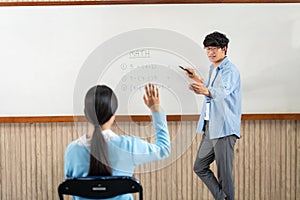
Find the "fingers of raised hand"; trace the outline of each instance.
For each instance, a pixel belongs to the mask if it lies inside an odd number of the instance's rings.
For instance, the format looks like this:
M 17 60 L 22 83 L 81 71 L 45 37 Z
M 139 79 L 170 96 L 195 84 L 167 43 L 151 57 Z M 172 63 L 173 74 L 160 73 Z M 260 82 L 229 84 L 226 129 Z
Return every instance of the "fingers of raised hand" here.
M 158 97 L 159 94 L 158 89 L 154 84 L 149 83 L 149 85 L 148 83 L 145 87 L 145 93 L 148 99 L 150 97 L 153 98 Z

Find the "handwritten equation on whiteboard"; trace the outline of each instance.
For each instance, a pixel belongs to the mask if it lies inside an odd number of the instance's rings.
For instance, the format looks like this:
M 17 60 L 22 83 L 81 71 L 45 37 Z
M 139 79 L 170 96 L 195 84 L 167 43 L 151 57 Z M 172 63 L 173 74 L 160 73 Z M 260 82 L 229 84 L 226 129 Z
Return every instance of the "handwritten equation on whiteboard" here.
M 118 99 L 122 99 L 122 103 L 119 104 L 118 113 L 126 115 L 131 114 L 145 114 L 148 110 L 143 103 L 142 98 L 144 91 L 144 86 L 150 82 L 155 84 L 158 86 L 161 96 L 161 104 L 163 109 L 170 114 L 194 113 L 197 112 L 197 101 L 199 101 L 199 97 L 197 97 L 187 88 L 191 80 L 187 78 L 183 71 L 178 68 L 178 65 L 187 66 L 192 66 L 185 58 L 163 49 L 145 48 L 130 51 L 114 59 L 105 70 L 99 81 L 100 83 L 104 83 L 111 86 L 117 94 Z

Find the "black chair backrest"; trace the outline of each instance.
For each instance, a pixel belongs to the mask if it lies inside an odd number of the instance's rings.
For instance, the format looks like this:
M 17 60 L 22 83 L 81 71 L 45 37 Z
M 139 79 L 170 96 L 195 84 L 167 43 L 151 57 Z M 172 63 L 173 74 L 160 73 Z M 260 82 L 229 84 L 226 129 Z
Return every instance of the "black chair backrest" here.
M 134 193 L 139 192 L 139 200 L 143 200 L 143 189 L 141 185 L 138 180 L 132 177 L 128 176 L 105 176 L 103 177 L 89 177 L 79 178 L 67 179 L 58 186 L 58 192 L 60 200 L 64 199 L 63 195 L 69 195 L 83 197 L 93 199 L 109 198 L 128 193 Z

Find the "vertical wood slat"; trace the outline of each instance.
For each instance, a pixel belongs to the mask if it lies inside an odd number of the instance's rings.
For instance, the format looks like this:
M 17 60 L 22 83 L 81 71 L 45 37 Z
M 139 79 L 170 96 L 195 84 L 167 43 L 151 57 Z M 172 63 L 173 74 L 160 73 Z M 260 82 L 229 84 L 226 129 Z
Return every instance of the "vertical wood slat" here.
M 20 158 L 21 173 L 20 177 L 21 187 L 22 194 L 21 192 L 21 198 L 19 199 L 24 199 L 26 200 L 27 195 L 26 184 L 26 149 L 26 138 L 25 129 L 26 125 L 22 124 L 19 124 L 20 128 L 18 132 L 21 141 Z M 23 133 L 24 134 L 19 134 L 19 133 Z
M 63 160 L 65 149 L 69 142 L 87 131 L 86 123 L 78 123 L 74 129 L 74 123 L 34 123 L 30 124 L 23 123 L 19 124 L 0 124 L 0 200 L 21 199 L 57 199 L 57 186 L 64 179 L 63 170 Z M 242 121 L 242 138 L 236 142 L 235 150 L 234 173 L 236 199 L 278 199 L 295 200 L 300 198 L 300 124 L 298 120 L 282 121 L 268 120 L 264 121 Z M 161 170 L 150 171 L 157 168 L 157 163 L 152 163 L 138 170 L 149 170 L 144 173 L 137 173 L 136 177 L 140 179 L 144 187 L 144 195 L 146 200 L 158 199 L 175 200 L 214 199 L 206 187 L 193 172 L 193 166 L 201 139 L 200 135 L 195 135 L 196 122 L 169 122 L 172 145 L 171 162 L 165 165 Z M 136 123 L 130 122 L 123 122 L 118 124 L 120 132 L 137 132 L 141 136 L 150 135 L 149 141 L 153 141 L 153 130 L 149 124 L 145 122 Z M 191 141 L 189 148 L 185 149 L 185 145 Z M 216 173 L 216 167 L 213 163 L 212 170 Z M 180 155 L 176 158 L 179 151 Z
M 295 174 L 296 179 L 296 199 L 300 199 L 300 134 L 299 136 L 300 128 L 300 122 L 298 121 L 296 121 L 295 129 L 296 139 L 297 142 L 295 143 L 297 144 L 296 149 L 296 171 L 295 169 L 296 175 Z
M 6 131 L 8 131 L 9 132 L 8 139 L 5 143 L 6 160 L 6 174 L 5 172 L 7 184 L 6 187 L 6 192 L 7 198 L 12 198 L 13 196 L 11 192 L 12 184 L 12 179 L 6 177 L 11 177 L 13 176 L 13 172 L 12 168 L 13 164 L 11 162 L 11 156 L 13 152 L 11 151 L 12 149 L 10 148 L 12 139 L 13 138 L 11 132 L 9 123 L 7 126 L 6 124 Z
M 265 134 L 265 152 L 266 150 L 265 158 L 266 162 L 265 167 L 265 175 L 264 179 L 265 185 L 264 193 L 265 199 L 271 195 L 270 193 L 271 191 L 271 185 L 270 181 L 271 181 L 269 177 L 270 173 L 271 157 L 271 153 L 270 149 L 271 145 L 270 144 L 271 142 L 269 136 L 271 135 L 269 125 L 268 127 L 268 123 L 263 123 L 263 130 L 262 130 Z M 269 124 L 271 124 L 270 122 Z
M 178 190 L 177 186 L 179 185 L 177 183 L 179 182 L 178 178 L 177 173 L 173 174 L 172 172 L 171 176 L 172 182 L 171 188 L 174 189 L 171 191 L 175 191 L 177 192 L 172 192 L 171 199 L 177 199 Z M 171 125 L 169 129 L 171 137 L 170 136 L 173 145 L 174 142 L 172 141 L 178 141 L 176 140 L 177 136 L 176 131 L 177 129 L 176 124 L 173 122 L 171 122 Z M 176 158 L 177 152 L 177 148 L 174 148 L 174 146 L 177 147 L 177 144 L 171 146 L 171 159 L 173 160 L 177 160 Z M 171 165 L 171 171 L 173 172 L 177 172 L 177 162 L 173 162 Z
M 15 183 L 16 184 L 12 184 L 10 190 L 12 198 L 13 199 L 17 199 L 18 197 L 17 198 L 16 188 L 18 185 L 17 176 L 18 178 L 17 170 L 18 172 L 17 166 L 19 163 L 20 162 L 16 162 L 16 155 L 18 154 L 17 147 L 18 143 L 18 139 L 16 138 L 16 134 L 17 134 L 15 130 L 15 126 L 11 125 L 10 126 L 10 137 L 15 139 L 10 141 L 10 145 L 9 147 L 11 152 L 15 152 L 17 153 L 10 154 L 10 158 L 11 169 L 10 173 L 11 183 Z
M 186 179 L 187 189 L 186 198 L 188 199 L 192 199 L 192 184 L 191 184 L 193 180 L 193 166 L 194 160 L 191 158 L 193 157 L 192 154 L 193 154 L 192 150 L 193 150 L 191 145 L 195 134 L 192 132 L 195 132 L 196 131 L 191 129 L 192 127 L 191 122 L 184 122 L 186 123 L 185 126 L 186 126 L 185 131 L 187 139 L 186 145 L 187 144 L 188 148 L 189 147 L 186 152 L 187 158 L 187 162 L 185 163 L 190 163 L 190 167 L 187 168 L 187 172 Z
M 283 155 L 283 157 L 281 163 L 285 163 L 283 170 L 284 171 L 285 171 L 282 175 L 282 177 L 285 177 L 285 181 L 283 178 L 281 183 L 284 184 L 285 184 L 285 187 L 283 191 L 282 189 L 282 193 L 281 196 L 283 196 L 285 200 L 286 199 L 291 199 L 290 188 L 291 190 L 290 180 L 291 182 L 291 175 L 290 170 L 292 166 L 291 165 L 291 161 L 290 157 L 291 153 L 290 149 L 291 145 L 291 133 L 285 129 L 287 129 L 287 122 L 285 121 L 283 121 L 283 123 L 281 127 L 281 131 L 282 131 L 281 135 L 285 135 L 284 142 L 285 140 L 285 149 L 282 149 L 285 151 Z
M 266 198 L 265 194 L 266 188 L 266 181 L 263 181 L 267 179 L 266 174 L 268 170 L 267 171 L 266 164 L 266 159 L 267 153 L 266 155 L 268 143 L 269 142 L 266 138 L 266 134 L 264 134 L 259 138 L 261 138 L 260 149 L 260 154 L 259 156 L 261 165 L 260 166 L 260 184 L 261 188 L 260 189 L 259 199 L 264 199 Z M 264 123 L 260 123 L 260 125 L 258 133 L 265 133 L 266 130 L 265 129 Z M 260 136 L 255 135 L 258 137 Z
M 241 139 L 236 141 L 235 150 L 234 154 L 235 158 L 239 157 L 241 159 L 235 159 L 234 162 L 234 167 L 235 165 L 234 171 L 235 189 L 235 198 L 238 199 L 242 199 L 242 191 L 244 187 L 243 184 L 243 175 L 242 173 L 238 173 L 238 169 L 244 168 L 244 161 L 243 150 L 244 146 L 243 141 L 245 140 Z
M 2 169 L 3 170 L 5 168 L 4 163 L 5 163 L 3 159 L 5 157 L 4 152 L 3 145 L 0 145 L 0 175 L 4 174 L 3 173 Z M 0 125 L 0 144 L 4 144 L 4 136 L 3 131 L 4 133 L 3 127 L 4 126 Z M 0 191 L 3 191 L 4 189 L 3 182 L 3 178 L 4 177 L 0 176 Z M 0 192 L 0 199 L 4 199 L 4 197 L 3 192 Z
M 177 181 L 176 190 L 175 190 L 177 193 L 177 198 L 175 199 L 182 199 L 184 198 L 182 192 L 183 187 L 181 187 L 181 184 L 180 185 L 177 183 L 183 183 L 182 182 L 182 172 L 181 174 L 182 168 L 181 163 L 181 159 L 177 159 L 179 160 L 176 160 L 176 171 Z M 176 146 L 176 155 L 180 154 L 177 152 L 181 152 L 182 149 L 180 139 L 178 139 L 180 136 L 180 132 L 176 131 L 178 130 L 178 127 L 176 123 L 175 126 L 175 130 L 173 130 L 177 133 L 176 138 L 177 139 L 175 144 Z
M 244 178 L 245 186 L 243 194 L 245 200 L 246 199 L 250 199 L 252 198 L 248 195 L 251 195 L 250 188 L 251 184 L 250 183 L 250 157 L 251 157 L 249 152 L 250 146 L 251 141 L 250 136 L 251 135 L 249 130 L 249 123 L 247 120 L 244 127 L 244 135 L 243 133 L 244 138 L 242 138 L 246 141 L 250 141 L 249 142 L 245 142 L 245 163 L 244 174 L 245 174 Z
M 35 129 L 36 133 L 36 137 L 35 150 L 32 152 L 34 157 L 35 154 L 36 160 L 34 163 L 35 166 L 36 164 L 36 176 L 34 176 L 34 171 L 32 175 L 34 180 L 35 177 L 36 187 L 33 189 L 36 189 L 35 194 L 36 192 L 37 197 L 39 197 L 43 199 L 42 192 L 41 192 L 43 188 L 42 187 L 42 182 L 43 178 L 42 173 L 42 164 L 43 160 L 42 160 L 41 137 L 41 126 L 45 126 L 42 124 L 36 124 Z M 44 166 L 47 163 L 43 163 Z
M 30 144 L 30 138 L 34 136 L 33 135 L 31 132 L 31 125 L 29 124 L 24 124 L 25 128 L 25 132 L 19 134 L 25 134 L 25 140 L 26 158 L 26 164 L 25 162 L 26 174 L 25 178 L 26 180 L 26 190 L 27 200 L 32 199 L 31 192 L 32 185 L 31 184 L 31 173 L 30 169 L 31 169 L 29 166 L 32 159 L 31 158 L 31 153 L 30 155 L 31 150 L 31 146 L 27 144 Z
M 54 185 L 58 185 L 61 180 L 58 180 L 59 175 L 58 174 L 58 166 L 62 165 L 60 163 L 62 162 L 58 162 L 59 158 L 58 158 L 59 156 L 53 156 L 52 161 L 52 167 L 51 165 L 53 175 L 52 178 L 52 185 L 49 184 L 48 186 L 52 187 L 52 193 L 50 193 L 48 198 L 51 199 L 51 197 L 50 196 L 56 192 L 56 188 L 52 186 Z M 58 145 L 58 137 L 59 139 L 57 128 L 58 130 L 57 126 L 54 125 L 56 124 L 52 124 L 51 131 L 52 148 L 51 150 L 53 153 L 54 155 L 57 154 L 53 152 L 59 152 Z
M 270 164 L 270 173 L 268 179 L 269 177 L 270 185 L 270 197 L 271 199 L 275 199 L 276 197 L 276 160 L 276 149 L 278 149 L 281 147 L 275 142 L 274 142 L 274 138 L 276 138 L 276 132 L 275 121 L 272 121 L 272 124 L 270 128 L 271 129 L 269 137 L 270 142 L 271 140 L 270 151 L 271 152 L 270 159 L 271 157 Z M 278 140 L 275 140 L 275 141 L 279 142 L 279 138 Z M 278 172 L 279 174 L 279 171 Z
M 195 173 L 193 173 L 194 177 L 195 177 L 197 178 L 193 178 L 193 181 L 191 183 L 193 187 L 192 194 L 192 199 L 200 199 L 200 196 L 198 194 L 199 192 L 198 191 L 200 190 L 199 181 L 197 177 Z M 193 155 L 192 160 L 195 161 L 195 159 L 196 159 L 199 146 L 198 144 L 200 143 L 199 140 L 200 140 L 200 136 L 198 135 L 197 134 L 192 144 L 192 153 Z
M 291 179 L 290 183 L 291 185 L 291 191 L 290 189 L 291 198 L 289 199 L 296 199 L 296 168 L 296 149 L 297 151 L 296 135 L 294 131 L 293 133 L 293 127 L 295 127 L 294 123 L 296 122 L 294 121 L 290 121 L 288 124 L 287 129 L 288 133 L 289 131 L 291 135 L 290 141 L 291 141 L 290 149 L 291 153 L 290 157 L 291 161 L 291 169 L 290 167 Z
M 185 166 L 188 162 L 187 161 L 187 153 L 185 151 L 185 146 L 187 138 L 186 126 L 186 122 L 183 122 L 181 128 L 181 139 L 182 137 L 181 143 L 182 147 L 181 152 L 182 152 L 182 156 L 180 160 L 181 160 L 181 165 L 180 169 L 185 168 Z M 187 170 L 181 170 L 182 178 L 181 185 L 182 183 L 181 189 L 182 187 L 182 196 L 185 196 L 182 198 L 188 198 L 187 186 L 188 184 L 187 180 L 187 176 L 189 176 L 188 172 L 188 168 L 185 169 Z
M 6 186 L 6 182 L 4 177 L 2 176 L 5 174 L 6 164 L 6 159 L 5 161 L 6 156 L 5 143 L 5 135 L 6 137 L 5 130 L 5 126 L 4 124 L 0 124 L 0 188 L 1 190 L 0 195 L 0 199 L 7 199 L 6 194 L 6 190 L 5 192 Z
M 255 176 L 254 181 L 255 181 L 254 186 L 254 199 L 260 199 L 260 195 L 261 181 L 261 163 L 260 156 L 262 147 L 261 146 L 261 138 L 259 135 L 255 134 L 251 134 L 255 138 L 253 139 L 254 145 L 253 144 L 254 149 L 254 153 L 253 151 L 254 157 L 254 172 Z M 255 121 L 254 126 L 252 129 L 254 130 L 254 133 L 258 133 L 259 131 L 260 126 L 259 122 L 261 121 Z
M 273 139 L 275 138 L 276 139 L 275 152 L 276 152 L 275 157 L 276 165 L 275 172 L 277 172 L 278 173 L 274 174 L 275 178 L 275 198 L 278 197 L 282 198 L 282 189 L 284 192 L 285 188 L 285 184 L 283 184 L 281 183 L 282 179 L 285 179 L 284 175 L 285 169 L 285 163 L 281 164 L 280 164 L 283 160 L 281 159 L 285 157 L 284 154 L 285 144 L 284 135 L 280 134 L 281 132 L 281 122 L 277 120 L 276 122 L 276 126 L 275 126 L 277 133 Z

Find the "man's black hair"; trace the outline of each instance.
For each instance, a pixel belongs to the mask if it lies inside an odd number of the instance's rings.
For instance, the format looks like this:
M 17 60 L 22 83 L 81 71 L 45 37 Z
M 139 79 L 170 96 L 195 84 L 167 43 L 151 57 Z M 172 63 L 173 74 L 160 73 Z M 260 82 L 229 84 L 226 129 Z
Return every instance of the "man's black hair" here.
M 227 35 L 218 32 L 214 32 L 212 33 L 207 35 L 204 40 L 203 43 L 204 47 L 206 47 L 210 46 L 223 48 L 226 47 L 227 49 L 229 41 L 229 39 L 225 36 Z

